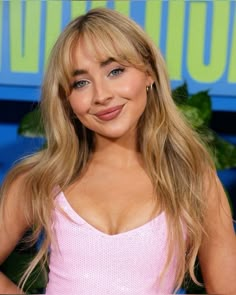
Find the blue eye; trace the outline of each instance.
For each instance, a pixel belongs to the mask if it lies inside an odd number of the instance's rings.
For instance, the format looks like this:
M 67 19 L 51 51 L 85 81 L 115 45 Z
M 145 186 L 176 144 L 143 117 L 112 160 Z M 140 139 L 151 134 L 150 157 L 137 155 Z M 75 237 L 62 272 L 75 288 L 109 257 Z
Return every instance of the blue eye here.
M 123 73 L 124 72 L 124 68 L 116 68 L 112 70 L 109 74 L 109 76 L 117 76 Z
M 88 84 L 89 82 L 86 80 L 79 80 L 81 81 L 76 81 L 72 84 L 72 88 L 76 89 L 77 88 L 82 88 Z

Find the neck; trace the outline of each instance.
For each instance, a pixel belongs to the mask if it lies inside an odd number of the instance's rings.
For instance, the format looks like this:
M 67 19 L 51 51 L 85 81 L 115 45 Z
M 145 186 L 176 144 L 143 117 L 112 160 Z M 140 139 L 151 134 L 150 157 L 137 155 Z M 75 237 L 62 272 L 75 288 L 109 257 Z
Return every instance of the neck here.
M 95 145 L 96 147 L 91 160 L 103 164 L 118 168 L 130 168 L 137 165 L 140 165 L 142 158 L 138 150 L 137 145 L 137 137 L 129 135 L 123 137 L 118 139 L 112 139 L 103 137 L 99 135 L 96 135 Z

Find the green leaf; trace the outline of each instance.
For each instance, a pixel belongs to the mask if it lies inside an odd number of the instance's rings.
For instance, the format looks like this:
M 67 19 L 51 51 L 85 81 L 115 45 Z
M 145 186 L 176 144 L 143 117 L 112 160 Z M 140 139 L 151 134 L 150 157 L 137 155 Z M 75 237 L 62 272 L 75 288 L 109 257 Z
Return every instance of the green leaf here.
M 204 122 L 205 125 L 209 124 L 211 117 L 212 112 L 211 105 L 211 101 L 208 91 L 203 91 L 195 94 L 190 97 L 189 98 L 186 102 L 187 105 L 195 107 L 199 109 L 201 117 Z
M 181 104 L 185 103 L 188 98 L 189 94 L 188 93 L 187 85 L 185 82 L 184 84 L 178 87 L 172 91 L 172 96 L 173 98 L 176 103 L 177 104 Z
M 211 147 L 213 151 L 213 156 L 214 156 L 217 169 L 220 170 L 227 169 L 232 167 L 236 167 L 236 146 L 228 142 L 216 135 L 215 135 L 214 139 L 211 144 Z
M 198 108 L 184 104 L 185 105 L 178 105 L 178 107 L 185 117 L 190 124 L 194 129 L 196 129 L 200 127 L 204 124 L 204 120 L 202 118 L 200 110 Z
M 21 121 L 18 129 L 18 133 L 26 137 L 43 137 L 46 135 L 45 134 L 41 117 L 41 113 L 39 108 L 38 108 L 33 111 L 25 115 Z
M 222 138 L 215 132 L 209 128 L 205 126 L 203 126 L 197 130 L 207 147 L 212 156 L 217 169 L 218 170 L 222 170 L 234 167 L 236 167 L 236 147 L 235 145 L 228 142 Z

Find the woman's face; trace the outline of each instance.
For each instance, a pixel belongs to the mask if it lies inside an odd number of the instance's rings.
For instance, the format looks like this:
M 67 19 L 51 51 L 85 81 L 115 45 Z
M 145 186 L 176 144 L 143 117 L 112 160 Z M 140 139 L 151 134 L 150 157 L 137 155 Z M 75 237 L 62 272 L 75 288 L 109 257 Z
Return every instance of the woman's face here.
M 147 99 L 146 89 L 153 81 L 149 75 L 131 66 L 123 66 L 114 60 L 107 58 L 101 62 L 96 60 L 94 52 L 83 40 L 80 40 L 75 49 L 73 57 L 74 71 L 71 81 L 72 89 L 70 96 L 68 98 L 73 111 L 84 126 L 98 134 L 104 137 L 111 138 L 119 138 L 136 130 L 137 123 L 145 108 Z

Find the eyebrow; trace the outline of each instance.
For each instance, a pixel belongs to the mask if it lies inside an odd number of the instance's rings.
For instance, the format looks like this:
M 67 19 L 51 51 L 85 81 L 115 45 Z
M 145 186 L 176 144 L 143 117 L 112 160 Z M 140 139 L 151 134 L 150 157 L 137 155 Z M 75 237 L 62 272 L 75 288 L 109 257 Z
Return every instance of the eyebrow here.
M 102 68 L 106 66 L 115 61 L 116 61 L 115 59 L 110 57 L 111 58 L 109 58 L 105 60 L 100 62 L 100 67 Z M 83 69 L 78 69 L 74 70 L 74 71 L 72 75 L 73 77 L 76 76 L 84 74 L 87 74 L 88 72 L 87 70 Z

